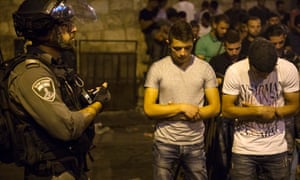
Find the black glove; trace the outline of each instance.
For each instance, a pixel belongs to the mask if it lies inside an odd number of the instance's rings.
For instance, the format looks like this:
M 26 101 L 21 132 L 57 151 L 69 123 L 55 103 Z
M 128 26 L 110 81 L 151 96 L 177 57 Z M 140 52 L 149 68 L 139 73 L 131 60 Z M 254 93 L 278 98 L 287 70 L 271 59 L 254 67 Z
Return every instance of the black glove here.
M 107 105 L 108 103 L 111 99 L 111 95 L 108 89 L 109 88 L 103 87 L 105 86 L 101 86 L 99 90 L 94 96 L 94 102 L 97 101 L 101 103 L 103 105 Z

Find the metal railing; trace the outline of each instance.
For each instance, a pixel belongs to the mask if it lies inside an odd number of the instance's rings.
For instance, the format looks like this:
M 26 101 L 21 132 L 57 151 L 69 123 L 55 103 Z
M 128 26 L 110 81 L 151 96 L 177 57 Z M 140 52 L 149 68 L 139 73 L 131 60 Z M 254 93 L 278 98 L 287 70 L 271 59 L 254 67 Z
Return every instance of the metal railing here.
M 115 110 L 119 110 L 135 108 L 137 101 L 136 65 L 137 61 L 137 41 L 121 41 L 115 40 L 111 41 L 103 40 L 78 40 L 78 64 L 77 68 L 79 73 L 84 80 L 88 88 L 93 88 L 101 84 L 102 82 L 107 81 L 109 85 L 110 91 L 112 95 L 112 99 L 108 109 Z

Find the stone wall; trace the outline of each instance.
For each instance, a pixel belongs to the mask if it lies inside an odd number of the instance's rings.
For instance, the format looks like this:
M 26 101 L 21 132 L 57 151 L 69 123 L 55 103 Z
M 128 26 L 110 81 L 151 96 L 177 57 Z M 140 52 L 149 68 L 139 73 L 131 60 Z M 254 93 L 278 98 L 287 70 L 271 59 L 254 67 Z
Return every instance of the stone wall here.
M 138 22 L 138 14 L 139 10 L 146 6 L 147 0 L 89 0 L 90 4 L 95 8 L 99 18 L 97 22 L 90 24 L 78 24 L 78 30 L 77 39 L 88 39 L 111 40 L 136 40 L 139 42 L 139 46 L 138 53 L 143 53 L 145 46 L 143 40 L 143 35 L 141 34 Z M 22 0 L 0 0 L 0 7 L 2 7 L 0 14 L 0 46 L 2 50 L 4 57 L 7 58 L 13 56 L 14 50 L 13 40 L 16 38 L 14 31 L 12 19 L 11 14 L 15 11 Z M 226 9 L 231 6 L 231 1 L 227 0 L 219 0 L 220 5 L 222 9 Z M 255 0 L 248 0 L 243 3 L 243 7 L 246 8 L 250 7 L 255 4 Z M 200 7 L 201 0 L 190 0 L 195 4 L 197 8 Z M 268 4 L 268 7 L 273 8 L 274 6 L 273 0 L 267 0 Z M 169 5 L 171 5 L 178 0 L 169 0 Z M 141 55 L 139 58 L 143 58 Z
M 141 62 L 147 59 L 145 52 L 145 44 L 143 40 L 143 35 L 140 30 L 138 22 L 138 14 L 141 9 L 146 6 L 147 0 L 87 0 L 95 8 L 99 18 L 97 22 L 90 24 L 78 24 L 78 30 L 77 39 L 100 40 L 136 40 L 138 44 L 137 52 L 138 56 L 137 72 L 137 79 L 141 78 L 146 68 Z M 12 18 L 12 14 L 23 0 L 1 0 L 0 5 L 1 9 L 0 14 L 0 46 L 5 59 L 12 57 L 14 53 L 14 40 L 16 37 L 13 26 Z M 225 10 L 231 6 L 231 0 L 219 0 L 220 7 Z M 255 4 L 255 0 L 248 0 L 243 3 L 243 8 L 248 8 Z M 274 7 L 274 0 L 267 0 L 267 4 L 272 10 Z M 202 1 L 202 0 L 190 0 L 195 4 L 198 9 Z M 171 5 L 178 0 L 169 0 L 168 5 Z M 115 51 L 116 47 L 107 48 L 107 51 Z M 290 1 L 285 1 L 288 6 Z

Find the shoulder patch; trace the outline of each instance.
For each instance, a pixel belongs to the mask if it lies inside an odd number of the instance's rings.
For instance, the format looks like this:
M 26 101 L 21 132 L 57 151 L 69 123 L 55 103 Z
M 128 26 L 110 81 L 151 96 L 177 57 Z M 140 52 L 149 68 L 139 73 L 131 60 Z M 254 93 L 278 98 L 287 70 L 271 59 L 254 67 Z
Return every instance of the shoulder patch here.
M 52 79 L 48 77 L 44 77 L 35 81 L 32 86 L 32 89 L 35 94 L 42 99 L 47 101 L 52 102 L 54 101 L 56 92 L 55 89 L 54 83 Z
M 26 60 L 25 61 L 25 65 L 27 69 L 37 67 L 41 66 L 40 65 L 40 61 L 36 59 L 28 59 Z

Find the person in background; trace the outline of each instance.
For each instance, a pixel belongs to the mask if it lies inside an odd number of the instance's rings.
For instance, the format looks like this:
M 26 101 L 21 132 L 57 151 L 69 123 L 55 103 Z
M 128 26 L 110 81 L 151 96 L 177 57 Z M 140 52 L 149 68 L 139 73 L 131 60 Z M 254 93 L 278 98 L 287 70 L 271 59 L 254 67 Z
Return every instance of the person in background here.
M 279 24 L 274 24 L 276 25 L 269 26 L 265 33 L 265 38 L 271 41 L 274 45 L 277 51 L 278 58 L 279 57 L 285 59 L 291 62 L 297 67 L 299 62 L 299 58 L 297 54 L 293 51 L 291 46 L 287 42 L 287 33 L 285 29 Z
M 244 56 L 247 56 L 248 54 L 248 50 L 250 45 L 255 38 L 261 35 L 261 28 L 262 30 L 261 22 L 260 18 L 255 16 L 250 16 L 247 21 L 247 36 L 243 39 L 242 44 L 241 54 Z
M 210 12 L 206 12 L 201 16 L 201 20 L 199 24 L 200 27 L 199 32 L 199 36 L 201 37 L 207 34 L 211 31 L 211 17 L 209 13 Z
M 152 32 L 156 27 L 155 19 L 157 15 L 159 8 L 159 1 L 157 0 L 148 0 L 147 5 L 146 7 L 142 9 L 139 13 L 139 22 L 141 30 L 142 31 L 144 35 L 145 41 L 147 48 L 146 53 L 150 55 L 152 51 L 152 45 L 153 41 L 152 36 Z
M 219 15 L 224 13 L 223 12 L 223 11 L 220 7 L 218 2 L 219 1 L 213 0 L 210 2 L 209 11 L 212 17 L 213 16 Z
M 155 23 L 157 24 L 157 28 L 153 30 L 152 34 L 153 42 L 152 51 L 150 55 L 151 59 L 151 64 L 156 61 L 168 55 L 167 39 L 168 37 L 169 30 L 171 25 L 169 21 L 165 20 L 160 20 Z
M 227 179 L 224 177 L 229 177 L 230 167 L 232 140 L 233 124 L 231 119 L 224 118 L 221 115 L 207 122 L 207 137 L 214 137 L 206 141 L 207 144 L 214 144 L 208 147 L 207 154 L 207 161 L 208 171 L 211 179 Z M 220 97 L 221 97 L 221 93 L 223 81 L 224 76 L 227 68 L 234 63 L 245 58 L 240 55 L 241 46 L 241 42 L 240 33 L 235 30 L 231 29 L 227 31 L 224 37 L 223 44 L 224 44 L 225 52 L 219 55 L 212 57 L 209 63 L 215 71 L 217 78 L 219 86 Z
M 159 9 L 155 18 L 155 20 L 156 22 L 160 20 L 168 20 L 167 15 L 167 8 L 168 0 L 160 0 L 159 3 L 158 9 L 159 7 Z
M 170 8 L 167 8 L 166 14 L 167 12 L 167 18 L 171 25 L 177 22 L 179 18 L 178 19 L 178 14 L 177 10 L 172 7 L 168 7 Z
M 224 48 L 222 42 L 224 36 L 229 28 L 230 19 L 229 21 L 229 19 L 226 15 L 222 14 L 214 17 L 213 19 L 211 32 L 203 36 L 197 41 L 195 49 L 195 53 L 199 58 L 204 60 L 208 62 L 210 61 L 211 57 L 215 56 L 224 52 Z
M 236 30 L 231 29 L 229 30 L 228 30 L 224 37 L 223 44 L 225 50 L 222 54 L 212 57 L 209 63 L 211 65 L 215 72 L 217 76 L 218 82 L 220 86 L 221 87 L 226 70 L 229 66 L 238 61 L 245 58 L 245 57 L 240 54 L 242 43 L 240 35 Z
M 261 25 L 264 26 L 266 22 L 268 17 L 269 17 L 269 13 L 271 12 L 270 9 L 265 6 L 265 0 L 256 0 L 257 4 L 249 9 L 248 12 L 249 16 L 254 16 L 259 17 L 261 21 Z
M 195 16 L 195 20 L 199 23 L 201 23 L 201 19 L 204 13 L 208 12 L 209 14 L 209 5 L 210 5 L 209 1 L 205 0 L 201 3 L 201 7 L 200 10 L 196 12 Z
M 293 8 L 290 12 L 290 18 L 289 27 L 292 31 L 295 27 L 296 29 L 295 24 L 295 20 L 296 16 L 300 15 L 300 0 L 297 0 L 296 3 L 296 7 Z
M 14 116 L 20 124 L 16 125 L 16 136 L 19 135 L 20 149 L 26 151 L 22 161 L 24 164 L 24 179 L 49 179 L 88 180 L 87 171 L 88 170 L 86 158 L 93 142 L 94 132 L 94 121 L 97 115 L 110 100 L 110 94 L 107 88 L 108 84 L 106 82 L 101 84 L 90 93 L 85 89 L 83 80 L 79 76 L 65 61 L 64 51 L 74 49 L 74 41 L 77 28 L 74 22 L 74 18 L 78 18 L 83 22 L 94 21 L 97 19 L 95 11 L 85 0 L 78 1 L 60 0 L 46 0 L 42 1 L 30 0 L 25 0 L 13 14 L 13 18 L 15 30 L 18 37 L 22 37 L 31 42 L 26 48 L 26 53 L 23 61 L 16 65 L 14 69 L 10 72 L 8 80 L 8 91 L 10 99 L 10 107 Z
M 261 33 L 262 37 L 263 35 L 264 37 L 267 30 L 270 26 L 276 25 L 280 25 L 281 27 L 285 32 L 285 34 L 288 34 L 289 30 L 288 26 L 285 25 L 281 23 L 281 21 L 279 15 L 273 12 L 272 11 L 269 15 L 269 16 L 266 23 L 262 28 Z
M 277 0 L 275 6 L 276 8 L 275 13 L 277 13 L 280 18 L 281 23 L 288 27 L 289 27 L 290 18 L 290 14 L 285 10 L 285 4 L 283 0 Z
M 194 41 L 192 53 L 194 52 L 195 45 L 196 43 L 200 38 L 199 34 L 200 28 L 200 26 L 196 20 L 194 20 L 190 22 L 190 24 L 192 28 L 194 39 Z
M 292 120 L 299 110 L 299 76 L 296 67 L 288 61 L 278 58 L 275 46 L 269 41 L 259 37 L 252 42 L 249 48 L 249 54 L 248 58 L 235 63 L 228 68 L 225 74 L 222 90 L 222 117 L 233 119 L 234 125 L 234 133 L 232 150 L 231 169 L 231 180 L 257 179 L 261 170 L 266 179 L 289 179 L 288 150 L 288 146 L 285 136 L 287 131 L 285 126 L 286 122 Z
M 147 116 L 155 121 L 155 127 L 153 149 L 153 179 L 176 179 L 176 173 L 179 165 L 183 170 L 184 178 L 202 180 L 207 179 L 206 158 L 204 147 L 204 134 L 205 128 L 203 120 L 216 116 L 219 112 L 220 106 L 216 77 L 214 71 L 208 63 L 199 59 L 192 55 L 192 51 L 194 38 L 190 24 L 184 21 L 179 21 L 170 28 L 168 40 L 170 55 L 152 64 L 146 77 L 144 99 L 144 111 Z
M 299 66 L 299 57 L 293 52 L 291 47 L 290 46 L 286 44 L 287 35 L 285 30 L 284 30 L 280 24 L 276 24 L 269 27 L 266 31 L 266 38 L 271 41 L 274 45 L 276 49 L 278 57 L 285 59 L 289 61 L 295 65 L 295 67 L 299 69 L 298 64 Z M 291 169 L 291 179 L 295 179 L 296 166 L 293 164 L 297 164 L 297 162 L 292 162 L 298 160 L 294 153 L 296 152 L 295 141 L 295 122 L 291 120 L 292 121 L 286 121 L 286 137 L 288 145 L 288 156 Z
M 196 9 L 195 10 L 195 5 L 191 2 L 188 0 L 177 0 L 179 1 L 175 3 L 172 7 L 176 9 L 178 13 L 179 12 L 182 11 L 186 13 L 186 21 L 189 22 L 195 19 Z
M 177 15 L 178 15 L 178 20 L 182 20 L 187 22 L 187 13 L 186 15 L 185 11 L 179 11 Z
M 289 31 L 287 38 L 288 36 L 288 41 L 290 46 L 291 46 L 293 51 L 297 54 L 299 55 L 300 53 L 300 14 L 294 18 L 294 28 L 290 30 L 290 33 Z
M 248 14 L 246 10 L 242 8 L 241 4 L 241 0 L 233 0 L 232 3 L 232 7 L 226 10 L 224 13 L 225 14 L 229 17 L 230 21 L 230 27 L 233 28 L 235 27 L 235 25 L 240 23 L 241 22 L 241 18 L 246 17 L 244 16 L 248 16 Z

